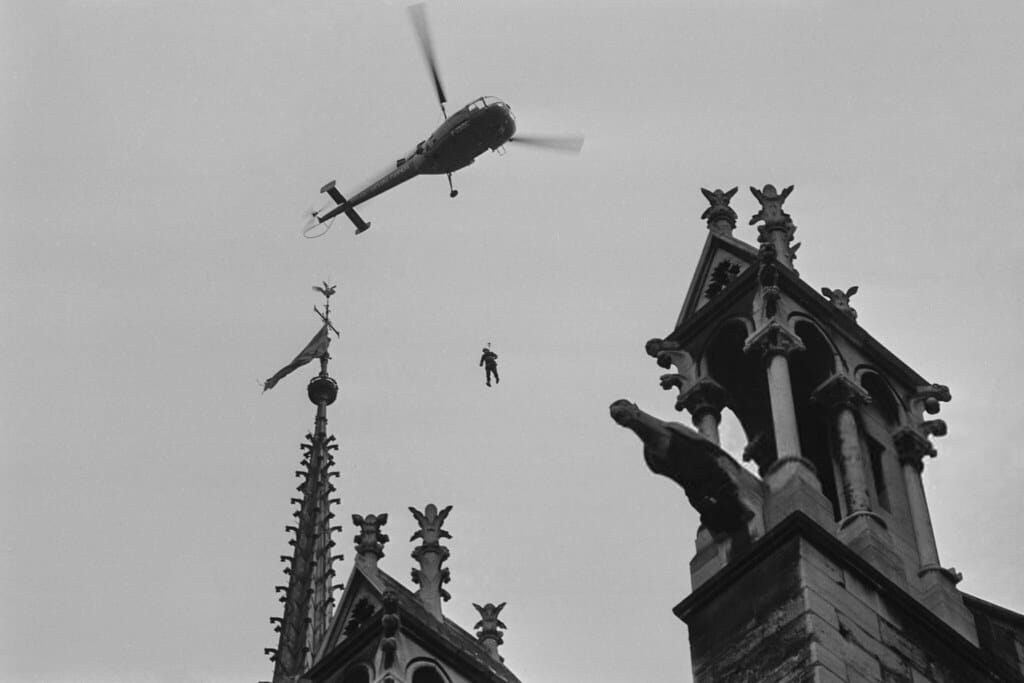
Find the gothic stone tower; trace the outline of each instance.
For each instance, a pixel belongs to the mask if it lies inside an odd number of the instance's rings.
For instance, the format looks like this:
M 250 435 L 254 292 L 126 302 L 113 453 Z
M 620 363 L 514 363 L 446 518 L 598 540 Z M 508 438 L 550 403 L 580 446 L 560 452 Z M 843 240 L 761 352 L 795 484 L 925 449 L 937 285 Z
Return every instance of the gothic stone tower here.
M 940 564 L 922 483 L 925 459 L 937 455 L 930 438 L 946 434 L 945 422 L 931 417 L 950 396 L 948 388 L 925 380 L 860 327 L 850 300 L 858 288 L 816 290 L 802 280 L 793 266 L 795 226 L 782 206 L 793 187 L 779 191 L 770 186 L 751 190 L 762 208 L 749 222 L 758 224 L 758 248 L 733 237 L 736 214 L 728 203 L 737 190 L 704 192 L 711 205 L 704 214 L 710 232 L 675 327 L 665 338 L 648 341 L 646 351 L 671 373 L 660 376 L 663 389 L 677 389 L 676 409 L 688 411 L 697 430 L 659 420 L 624 399 L 611 404 L 612 418 L 641 437 L 648 468 L 677 482 L 701 517 L 696 553 L 690 564 L 693 592 L 673 610 L 689 627 L 694 680 L 699 683 L 810 682 L 964 683 L 1024 681 L 1024 617 L 958 591 L 959 574 Z M 740 457 L 756 466 L 756 476 L 719 447 L 719 422 L 726 407 L 738 417 L 749 443 Z
M 519 683 L 498 652 L 506 626 L 498 617 L 505 604 L 474 605 L 480 614 L 475 638 L 442 614 L 442 601 L 451 597 L 443 586 L 450 581 L 449 569 L 442 566 L 450 552 L 440 541 L 452 537 L 442 526 L 451 509 L 427 505 L 423 512 L 408 508 L 420 526 L 410 540 L 422 541 L 411 553 L 420 566 L 412 569 L 412 581 L 420 586 L 414 594 L 377 566 L 389 537 L 382 531 L 389 515 L 351 516 L 357 528 L 355 565 L 335 611 L 332 593 L 343 586 L 333 584 L 334 562 L 344 558 L 331 552 L 336 544 L 331 536 L 342 528 L 332 523 L 341 498 L 335 497 L 335 437 L 327 434 L 327 409 L 338 397 L 338 385 L 328 374 L 328 331 L 336 331 L 330 321 L 329 300 L 336 290 L 325 282 L 323 287 L 313 287 L 327 298 L 324 314 L 314 307 L 324 325 L 299 355 L 264 384 L 265 391 L 298 368 L 318 358 L 322 371 L 307 384 L 307 397 L 316 407 L 315 428 L 302 446 L 301 468 L 294 473 L 301 481 L 293 498 L 295 522 L 287 527 L 292 554 L 280 556 L 288 582 L 276 588 L 284 607 L 282 616 L 269 619 L 279 634 L 277 647 L 264 650 L 274 663 L 273 683 Z

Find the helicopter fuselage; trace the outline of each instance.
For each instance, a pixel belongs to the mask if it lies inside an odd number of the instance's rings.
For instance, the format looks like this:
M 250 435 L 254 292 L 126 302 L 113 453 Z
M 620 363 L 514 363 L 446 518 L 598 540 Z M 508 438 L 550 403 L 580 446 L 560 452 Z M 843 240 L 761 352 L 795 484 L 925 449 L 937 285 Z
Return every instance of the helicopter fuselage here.
M 515 133 L 515 120 L 507 104 L 493 97 L 481 97 L 451 115 L 426 139 L 418 144 L 412 153 L 396 162 L 396 168 L 370 184 L 350 197 L 345 206 L 354 207 L 418 175 L 427 174 L 448 174 L 470 165 L 479 155 L 488 150 L 496 150 L 507 142 Z M 325 221 L 336 214 L 339 206 L 320 217 Z
M 450 173 L 471 164 L 477 156 L 488 150 L 495 150 L 507 142 L 515 132 L 515 121 L 507 104 L 493 97 L 483 97 L 474 101 L 448 118 L 422 143 L 417 148 L 417 153 L 428 157 L 421 173 L 430 174 Z

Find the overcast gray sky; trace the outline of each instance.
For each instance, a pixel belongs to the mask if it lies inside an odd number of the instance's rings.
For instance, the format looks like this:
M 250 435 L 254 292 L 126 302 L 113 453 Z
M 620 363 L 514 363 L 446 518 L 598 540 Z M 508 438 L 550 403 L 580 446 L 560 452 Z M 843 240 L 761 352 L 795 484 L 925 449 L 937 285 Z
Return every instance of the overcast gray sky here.
M 261 649 L 277 644 L 268 617 L 281 614 L 276 595 L 302 437 L 313 425 L 305 368 L 263 395 L 258 384 L 294 356 L 317 328 L 311 284 L 337 283 L 332 372 L 342 386 L 329 423 L 340 442 L 340 545 L 351 558 L 351 513 L 391 513 L 384 569 L 405 582 L 410 566 L 411 505 L 452 504 L 449 615 L 468 628 L 477 620 L 471 602 L 506 602 L 506 664 L 530 683 L 690 680 L 686 630 L 669 611 L 686 593 L 697 520 L 679 488 L 645 470 L 639 440 L 607 418 L 608 403 L 625 396 L 665 419 L 680 419 L 643 342 L 670 332 L 705 236 L 699 187 L 738 187 L 739 237 L 753 242 L 751 185 L 797 185 L 786 206 L 800 229 L 800 273 L 814 288 L 861 286 L 853 303 L 864 328 L 929 380 L 950 385 L 955 400 L 942 409 L 950 430 L 924 473 L 942 560 L 965 573 L 961 589 L 1023 612 L 1019 419 L 1024 191 L 1024 5 L 1018 2 L 838 2 L 806 0 L 683 2 L 431 1 L 428 11 L 451 108 L 488 94 L 510 102 L 521 132 L 587 135 L 583 154 L 574 158 L 511 147 L 455 175 L 460 197 L 450 200 L 444 177 L 419 178 L 363 207 L 374 228 L 357 238 L 342 224 L 318 241 L 300 237 L 300 214 L 329 178 L 349 191 L 406 152 L 441 120 L 403 3 L 354 0 L 231 3 L 80 0 L 0 3 L 0 214 L 2 218 L 2 526 L 0 679 L 14 681 L 255 681 L 272 675 Z M 477 359 L 488 341 L 500 355 L 501 385 L 486 390 Z M 730 429 L 725 445 L 738 455 L 742 440 Z

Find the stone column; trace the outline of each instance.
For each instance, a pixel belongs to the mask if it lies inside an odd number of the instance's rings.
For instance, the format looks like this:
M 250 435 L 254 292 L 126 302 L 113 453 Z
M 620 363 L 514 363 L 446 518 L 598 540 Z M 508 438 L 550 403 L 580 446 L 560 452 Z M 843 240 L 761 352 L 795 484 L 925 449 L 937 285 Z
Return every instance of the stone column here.
M 676 405 L 677 409 L 685 409 L 689 411 L 694 425 L 702 436 L 715 444 L 720 445 L 719 427 L 721 419 L 721 411 L 728 403 L 727 393 L 723 387 L 713 380 L 706 378 L 702 378 L 686 391 L 679 396 Z
M 842 488 L 848 516 L 840 523 L 844 526 L 855 516 L 871 513 L 872 506 L 868 488 L 867 465 L 861 447 L 860 433 L 855 411 L 857 406 L 870 402 L 869 394 L 845 375 L 834 375 L 819 386 L 812 395 L 812 400 L 825 406 L 833 415 L 839 450 L 839 461 L 842 479 Z
M 788 363 L 788 355 L 793 352 L 803 350 L 804 346 L 796 335 L 776 321 L 771 321 L 747 340 L 744 350 L 748 352 L 755 351 L 761 353 L 765 361 L 777 457 L 774 467 L 792 461 L 802 461 L 813 470 L 813 466 L 802 458 Z
M 951 401 L 951 395 L 948 387 L 936 383 L 919 387 L 911 398 L 909 409 L 909 424 L 897 430 L 893 435 L 893 440 L 899 454 L 921 565 L 919 575 L 932 571 L 947 572 L 939 563 L 937 549 L 922 481 L 923 462 L 924 456 L 935 457 L 936 452 L 928 436 L 946 436 L 947 424 L 941 419 L 925 420 L 925 413 L 934 415 L 940 411 L 940 403 Z
M 922 572 L 931 569 L 941 569 L 921 475 L 924 466 L 923 461 L 924 456 L 934 457 L 936 453 L 927 438 L 911 428 L 903 428 L 894 435 L 894 441 L 899 455 L 907 496 Z
M 940 420 L 922 422 L 916 427 L 904 427 L 893 435 L 900 459 L 921 566 L 916 573 L 919 580 L 915 588 L 922 602 L 931 609 L 942 619 L 973 644 L 979 644 L 977 629 L 973 615 L 965 606 L 960 593 L 954 587 L 962 579 L 962 575 L 953 568 L 945 568 L 940 565 L 936 543 L 928 509 L 922 478 L 924 456 L 935 457 L 936 453 L 925 434 L 945 435 L 945 425 Z
M 773 350 L 767 353 L 766 361 L 769 389 L 777 456 L 780 460 L 790 458 L 802 458 L 801 453 L 787 357 L 784 353 Z

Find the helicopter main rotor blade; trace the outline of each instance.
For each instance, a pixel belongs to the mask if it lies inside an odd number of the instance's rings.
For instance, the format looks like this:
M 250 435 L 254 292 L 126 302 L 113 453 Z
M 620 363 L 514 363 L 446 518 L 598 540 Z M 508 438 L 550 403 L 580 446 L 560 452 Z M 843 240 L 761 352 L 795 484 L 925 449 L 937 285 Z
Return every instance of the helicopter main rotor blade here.
M 431 36 L 427 22 L 425 4 L 421 3 L 413 5 L 408 8 L 418 39 L 432 76 L 442 112 L 447 119 L 445 104 L 447 100 L 441 81 L 433 48 Z
M 583 136 L 548 136 L 526 135 L 515 135 L 509 142 L 532 146 L 555 151 L 570 153 L 580 153 L 584 142 Z

